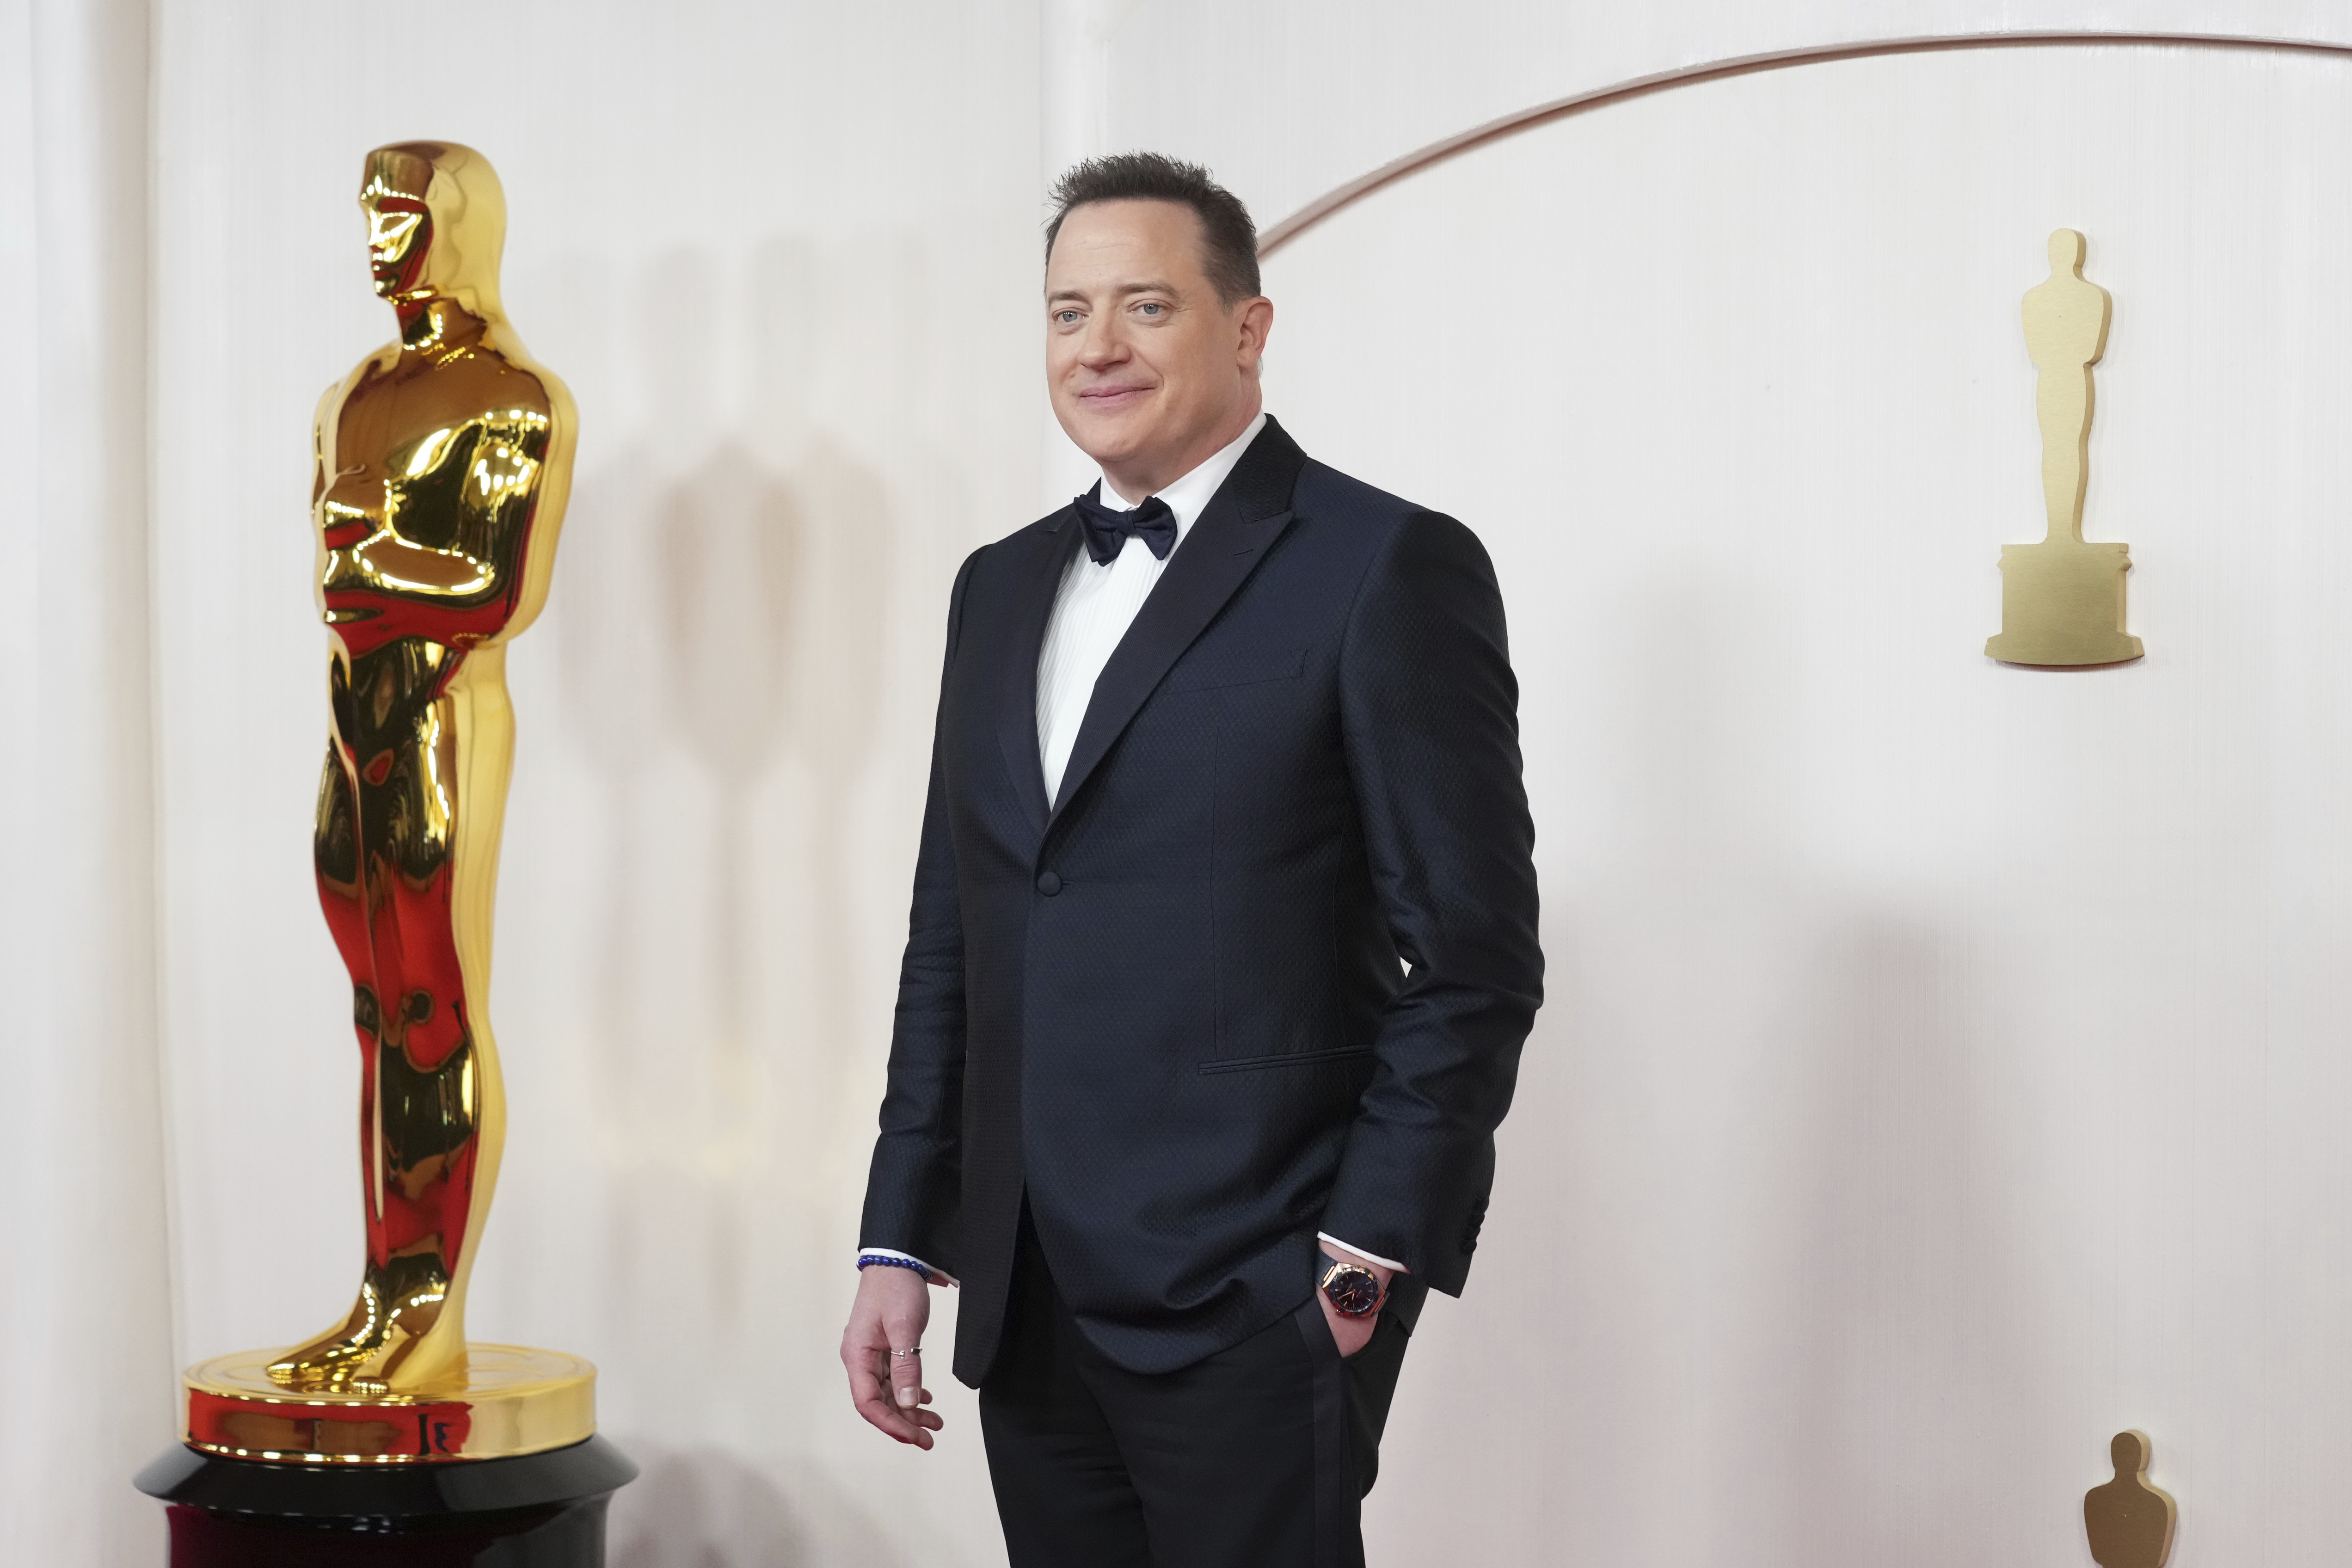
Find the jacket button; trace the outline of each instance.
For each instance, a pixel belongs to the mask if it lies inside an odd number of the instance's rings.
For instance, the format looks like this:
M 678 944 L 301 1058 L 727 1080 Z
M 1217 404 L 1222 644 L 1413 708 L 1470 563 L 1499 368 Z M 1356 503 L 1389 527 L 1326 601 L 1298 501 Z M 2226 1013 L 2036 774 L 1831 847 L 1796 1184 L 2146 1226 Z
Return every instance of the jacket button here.
M 1047 869 L 1037 878 L 1035 885 L 1040 893 L 1049 897 L 1056 895 L 1061 889 L 1063 883 L 1057 873 Z

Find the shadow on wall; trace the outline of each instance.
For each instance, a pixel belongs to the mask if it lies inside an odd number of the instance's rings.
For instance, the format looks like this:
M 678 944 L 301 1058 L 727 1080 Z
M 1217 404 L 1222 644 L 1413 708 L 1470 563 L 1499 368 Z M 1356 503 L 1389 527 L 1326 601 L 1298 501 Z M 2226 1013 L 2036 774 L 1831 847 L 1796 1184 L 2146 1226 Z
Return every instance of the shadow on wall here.
M 881 475 L 837 431 L 888 442 L 887 422 L 823 386 L 821 329 L 839 299 L 806 247 L 782 240 L 759 250 L 739 293 L 707 256 L 663 258 L 642 279 L 635 340 L 614 346 L 649 404 L 626 443 L 600 450 L 577 487 L 555 594 L 565 733 L 580 764 L 592 879 L 579 1009 L 602 1174 L 605 1334 L 629 1359 L 613 1376 L 615 1412 L 658 1433 L 740 1432 L 797 1384 L 740 1377 L 741 1364 L 770 1362 L 779 1326 L 831 1305 L 811 1280 L 811 1248 L 852 1244 L 831 1235 L 813 1167 L 858 1062 L 855 978 L 867 955 L 853 920 L 864 782 L 877 766 L 897 525 Z M 740 406 L 720 414 L 721 388 L 741 388 Z
M 1968 1488 L 1885 1437 L 1931 1411 L 1936 1429 L 1976 1433 L 2029 1455 L 2049 1370 L 2039 1358 L 2029 1238 L 2003 1226 L 2000 1181 L 2001 1055 L 1983 999 L 1998 993 L 1962 912 L 1912 881 L 1908 867 L 1824 863 L 1822 810 L 1841 795 L 1832 769 L 1874 746 L 1879 715 L 1849 710 L 1823 721 L 1808 680 L 1821 655 L 1806 632 L 1763 617 L 1731 582 L 1643 596 L 1633 614 L 1659 635 L 1628 687 L 1629 728 L 1647 741 L 1628 758 L 1626 801 L 1643 881 L 1671 889 L 1646 937 L 1685 971 L 1672 984 L 1707 994 L 1693 1005 L 1623 997 L 1627 1010 L 1654 1010 L 1648 1050 L 1676 1064 L 1654 1102 L 1686 1157 L 1714 1168 L 1685 1198 L 1686 1236 L 1716 1258 L 1690 1280 L 1738 1307 L 1691 1320 L 1715 1465 L 1743 1479 L 1718 1493 L 1684 1546 L 1702 1561 L 1748 1543 L 1765 1563 L 1958 1562 L 1949 1548 L 1922 1542 L 1918 1521 L 1974 1507 Z M 1687 635 L 1693 607 L 1706 634 Z
M 1980 1504 L 1981 1476 L 1947 1475 L 1885 1440 L 1904 1419 L 1934 1411 L 1937 1428 L 1971 1434 L 2000 1453 L 2008 1495 L 2033 1499 L 2043 1479 L 2032 1468 L 2053 1376 L 2030 1236 L 2017 1236 L 2000 1179 L 2002 1124 L 2021 1109 L 2002 1104 L 1994 1039 L 1976 999 L 1999 980 L 1984 973 L 1967 934 L 1890 912 L 1854 921 L 1824 942 L 1806 1030 L 1812 1037 L 1807 1099 L 1783 1156 L 1801 1177 L 1791 1256 L 1803 1284 L 1794 1300 L 1796 1385 L 1778 1415 L 1790 1454 L 1810 1456 L 1781 1477 L 1792 1510 L 1791 1540 L 1822 1561 L 1977 1562 L 1984 1536 L 1923 1545 L 1919 1520 L 1958 1516 Z M 2042 1510 L 2027 1509 L 1998 1531 L 2030 1557 Z
M 615 1496 L 610 1517 L 607 1561 L 613 1568 L 895 1568 L 906 1560 L 884 1544 L 885 1532 L 877 1520 L 819 1474 L 803 1467 L 781 1482 L 716 1449 L 649 1452 L 634 1443 L 628 1446 L 642 1466 L 641 1477 Z
M 1393 1466 L 1370 1503 L 1382 1527 L 1424 1531 L 1390 1488 L 1477 1497 L 1501 1521 L 1455 1550 L 1549 1534 L 1573 1562 L 1787 1564 L 1947 1562 L 1923 1553 L 1916 1521 L 1973 1505 L 1890 1431 L 1995 1432 L 2025 1455 L 2049 1368 L 2039 1359 L 2027 1238 L 2002 1226 L 2000 1051 L 1979 994 L 1991 985 L 1963 919 L 1902 873 L 1824 856 L 1819 826 L 1841 795 L 1824 758 L 1802 618 L 1764 615 L 1740 582 L 1695 564 L 1612 596 L 1591 637 L 1611 654 L 1607 681 L 1577 689 L 1595 738 L 1571 763 L 1586 776 L 1565 794 L 1607 826 L 1591 859 L 1545 889 L 1552 987 L 1504 1145 L 1489 1240 L 1459 1311 L 1433 1311 L 1407 1373 Z M 1569 1391 L 1566 1418 L 1530 1433 L 1492 1421 L 1486 1362 L 1536 1300 L 1570 1303 L 1521 1369 L 1538 1387 Z M 1827 722 L 1866 728 L 1873 715 L 1841 711 Z M 1557 690 L 1553 671 L 1538 671 L 1530 691 Z

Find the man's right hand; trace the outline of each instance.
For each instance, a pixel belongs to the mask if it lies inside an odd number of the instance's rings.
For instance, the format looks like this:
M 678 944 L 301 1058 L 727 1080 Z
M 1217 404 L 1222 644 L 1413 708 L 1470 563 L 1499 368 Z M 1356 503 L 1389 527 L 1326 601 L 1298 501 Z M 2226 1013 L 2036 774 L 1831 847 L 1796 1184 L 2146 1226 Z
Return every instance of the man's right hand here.
M 934 1443 L 930 1434 L 944 1426 L 941 1416 L 927 1408 L 932 1397 L 923 1384 L 919 1349 L 929 1317 L 929 1283 L 912 1268 L 873 1265 L 861 1270 L 856 1299 L 840 1349 L 855 1405 L 863 1418 L 898 1441 L 928 1450 Z M 913 1348 L 919 1353 L 893 1355 Z

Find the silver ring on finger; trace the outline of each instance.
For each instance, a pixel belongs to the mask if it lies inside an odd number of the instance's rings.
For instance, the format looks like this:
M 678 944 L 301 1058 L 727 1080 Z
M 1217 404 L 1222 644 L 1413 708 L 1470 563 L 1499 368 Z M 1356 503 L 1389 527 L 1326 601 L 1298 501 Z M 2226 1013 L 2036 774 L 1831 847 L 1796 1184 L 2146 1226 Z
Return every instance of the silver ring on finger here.
M 901 1360 L 915 1357 L 921 1354 L 920 1345 L 902 1350 L 891 1350 L 888 1353 L 893 1360 Z

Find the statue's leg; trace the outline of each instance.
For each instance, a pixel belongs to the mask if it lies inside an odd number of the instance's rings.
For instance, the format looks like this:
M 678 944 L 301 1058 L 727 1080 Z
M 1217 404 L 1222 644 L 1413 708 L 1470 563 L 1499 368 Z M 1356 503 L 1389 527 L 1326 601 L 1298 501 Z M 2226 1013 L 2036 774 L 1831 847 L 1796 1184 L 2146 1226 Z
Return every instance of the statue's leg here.
M 436 1158 L 443 1163 L 419 1194 L 437 1235 L 439 1265 L 446 1270 L 446 1300 L 411 1364 L 426 1370 L 464 1364 L 463 1307 L 503 1147 L 505 1119 L 502 1080 L 488 1012 L 495 884 L 513 742 L 512 713 L 504 680 L 504 647 L 468 651 L 437 690 L 432 738 L 435 774 L 448 811 L 435 876 L 444 892 L 427 910 L 418 901 L 412 929 L 404 908 L 403 932 L 415 931 L 407 950 L 433 977 L 436 1005 L 427 1021 L 422 1002 L 413 1005 L 405 1061 L 431 1076 L 431 1086 L 385 1078 L 383 1092 L 418 1096 L 417 1126 L 439 1128 L 437 1143 L 418 1146 L 416 1169 L 422 1177 Z M 403 877 L 404 891 L 417 885 L 418 878 Z
M 282 1384 L 313 1386 L 338 1384 L 363 1373 L 371 1322 L 379 1318 L 371 1288 L 381 1258 L 376 1144 L 378 1059 L 381 1050 L 381 1016 L 370 938 L 358 799 L 346 740 L 353 729 L 348 666 L 338 658 L 330 668 L 335 724 L 321 773 L 314 826 L 314 868 L 322 912 L 352 983 L 352 1019 L 362 1058 L 362 1097 L 358 1129 L 369 1246 L 362 1292 L 344 1321 L 272 1363 L 269 1374 Z
M 2085 450 L 2093 407 L 2094 388 L 2089 366 L 2073 372 L 2054 368 L 2042 372 L 2037 378 L 2037 412 L 2043 437 L 2042 470 L 2048 539 L 2072 540 L 2080 538 L 2080 517 L 2087 482 Z
M 355 980 L 355 1013 L 367 1065 L 362 1104 L 368 1250 L 360 1295 L 346 1321 L 271 1367 L 281 1383 L 374 1391 L 428 1385 L 464 1369 L 463 1314 L 456 1308 L 479 1155 L 482 1094 L 468 994 L 455 930 L 462 747 L 448 679 L 458 656 L 440 646 L 412 638 L 362 657 L 337 704 L 349 758 L 321 786 L 321 893 Z M 348 877 L 337 846 L 353 845 Z

